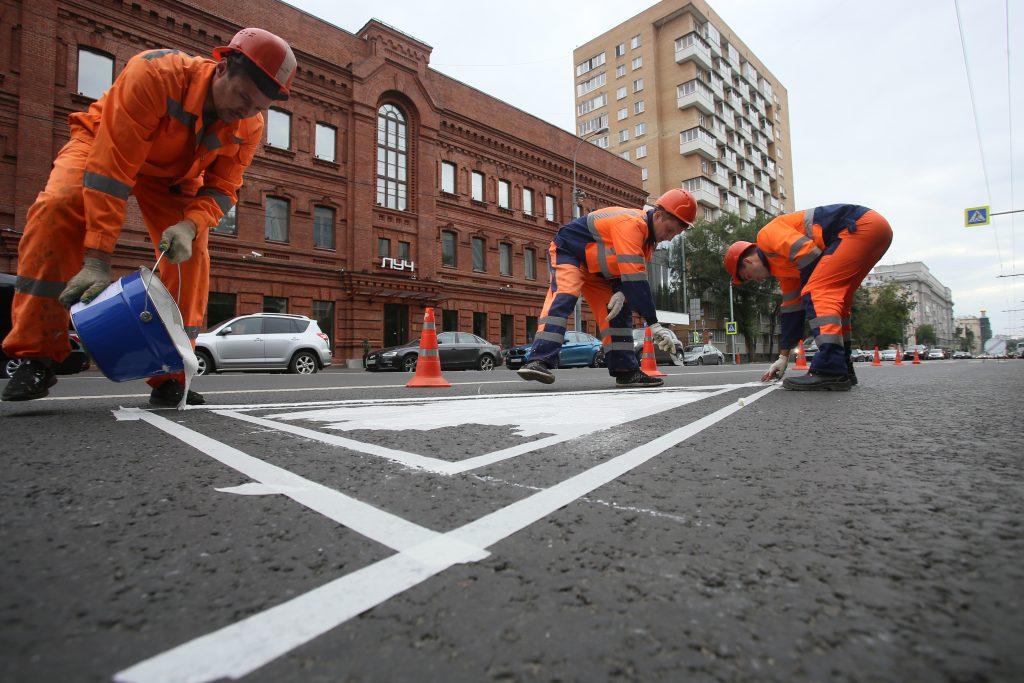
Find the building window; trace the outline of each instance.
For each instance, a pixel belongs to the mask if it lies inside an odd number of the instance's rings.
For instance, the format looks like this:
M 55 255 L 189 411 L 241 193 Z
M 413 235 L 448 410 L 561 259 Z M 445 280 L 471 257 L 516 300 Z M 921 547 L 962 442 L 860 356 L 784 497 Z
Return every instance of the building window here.
M 643 59 L 642 56 L 637 56 L 632 59 L 631 64 L 631 69 L 634 70 L 641 68 L 643 63 Z
M 644 88 L 644 79 L 640 78 L 633 81 L 633 91 L 634 93 L 642 91 Z
M 619 154 L 620 157 L 628 161 L 630 161 L 630 151 L 626 151 Z
M 578 84 L 576 89 L 577 97 L 580 97 L 589 93 L 605 85 L 606 81 L 606 74 L 603 72 L 589 79 Z
M 621 86 L 616 91 L 616 99 L 621 100 L 627 96 L 627 86 Z
M 263 312 L 268 313 L 287 313 L 288 309 L 288 299 L 284 297 L 263 296 Z
M 499 180 L 498 185 L 498 207 L 509 209 L 510 207 L 510 190 L 511 186 L 509 181 L 503 180 Z
M 634 103 L 634 114 L 642 114 L 645 110 L 645 105 L 643 100 L 640 100 Z
M 483 238 L 477 237 L 473 237 L 471 240 L 472 252 L 473 271 L 486 272 L 485 251 L 485 242 Z
M 647 156 L 647 145 L 641 145 L 636 148 L 635 159 L 639 159 L 643 158 Z
M 237 205 L 233 205 L 221 218 L 217 225 L 211 230 L 214 234 L 229 235 L 237 235 Z
M 289 237 L 289 222 L 290 206 L 288 200 L 267 196 L 265 206 L 265 239 L 269 241 L 282 242 L 287 242 Z
M 411 259 L 411 243 L 407 241 L 398 241 L 398 249 L 397 258 L 401 260 L 410 261 Z
M 606 63 L 605 53 L 602 52 L 581 63 L 576 66 L 576 77 L 580 76 L 595 68 Z
M 646 122 L 642 122 L 635 125 L 634 133 L 635 137 L 639 137 L 646 134 L 647 126 Z
M 442 325 L 441 329 L 445 331 L 457 331 L 459 328 L 459 316 L 457 310 L 444 309 L 442 312 Z
M 642 166 L 641 171 L 641 177 L 642 181 L 647 181 L 648 179 L 648 168 Z
M 622 43 L 615 46 L 615 56 L 620 57 L 624 55 L 626 51 L 626 47 L 625 43 Z
M 313 239 L 315 247 L 330 249 L 335 249 L 335 210 L 329 207 L 314 206 L 314 230 Z
M 315 138 L 315 154 L 316 158 L 331 162 L 334 162 L 336 157 L 336 128 L 327 124 L 318 122 L 316 125 Z
M 554 195 L 545 195 L 545 217 L 547 221 L 554 222 L 556 221 L 555 205 L 556 206 Z
M 452 267 L 456 267 L 457 263 L 456 254 L 456 236 L 454 232 L 448 231 L 442 231 L 441 238 L 442 266 Z
M 524 248 L 524 275 L 527 280 L 536 280 L 536 251 L 532 248 Z
M 237 308 L 236 303 L 236 295 L 232 293 L 209 292 L 207 307 L 207 317 L 208 325 L 212 327 L 217 324 L 235 317 Z
M 523 194 L 522 200 L 523 202 L 522 209 L 524 214 L 531 216 L 534 214 L 533 207 L 534 191 L 529 188 L 523 188 L 522 194 Z
M 615 74 L 616 78 L 620 78 L 624 76 L 626 72 L 626 68 L 625 65 L 619 65 L 616 67 Z
M 441 169 L 441 191 L 451 194 L 456 194 L 456 165 L 451 162 L 443 161 Z
M 390 257 L 390 239 L 386 238 L 382 238 L 378 237 L 378 257 L 382 258 L 386 258 Z
M 267 144 L 276 147 L 287 150 L 290 146 L 290 128 L 291 116 L 289 112 L 280 109 L 270 108 L 268 112 L 267 123 Z
M 486 339 L 488 334 L 487 327 L 487 314 L 484 312 L 473 312 L 473 333 L 478 336 Z
M 619 143 L 625 142 L 629 140 L 629 132 L 628 128 L 619 131 L 618 138 Z
M 622 107 L 617 112 L 617 120 L 619 121 L 623 120 L 628 117 L 628 107 Z
M 377 203 L 382 206 L 403 211 L 407 210 L 407 129 L 405 117 L 401 110 L 390 103 L 379 107 L 377 125 Z
M 500 265 L 500 271 L 502 275 L 511 276 L 512 274 L 512 247 L 508 244 L 503 243 L 499 245 Z
M 630 39 L 630 48 L 633 49 L 640 47 L 641 43 L 641 37 L 639 34 Z
M 472 200 L 480 202 L 485 202 L 484 187 L 484 173 L 474 171 L 472 174 Z
M 114 60 L 112 56 L 86 48 L 80 47 L 78 51 L 78 79 L 77 90 L 78 94 L 98 100 L 111 85 L 113 81 L 114 65 Z

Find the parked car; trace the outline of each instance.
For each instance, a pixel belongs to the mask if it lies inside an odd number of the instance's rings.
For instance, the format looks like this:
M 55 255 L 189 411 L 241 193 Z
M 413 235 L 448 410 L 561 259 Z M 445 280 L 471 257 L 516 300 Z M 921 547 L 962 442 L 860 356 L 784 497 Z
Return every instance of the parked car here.
M 273 313 L 258 313 L 237 317 L 215 326 L 208 331 L 198 335 L 196 342 L 196 355 L 199 362 L 198 375 L 228 371 L 277 370 L 300 374 L 313 374 L 332 363 L 329 337 L 320 330 L 317 322 L 305 316 Z
M 941 348 L 936 347 L 928 350 L 927 358 L 931 360 L 936 359 L 945 359 L 946 357 L 944 350 Z
M 873 361 L 874 355 L 874 350 L 864 350 L 857 348 L 852 350 L 850 358 L 854 362 L 868 362 Z
M 501 347 L 473 334 L 467 332 L 445 331 L 437 334 L 438 354 L 442 370 L 465 370 L 470 369 L 490 371 L 503 363 Z M 371 352 L 366 358 L 366 371 L 395 370 L 410 372 L 415 371 L 419 353 L 420 338 L 405 344 L 386 348 Z
M 54 372 L 59 375 L 68 375 L 78 373 L 91 367 L 91 360 L 78 335 L 71 330 L 69 337 L 71 352 L 67 358 L 54 366 Z M 0 342 L 12 329 L 11 309 L 17 277 L 12 274 L 0 273 Z M 9 378 L 21 364 L 21 360 L 9 357 L 0 350 L 0 377 Z
M 671 336 L 674 342 L 675 349 L 675 353 L 671 354 L 654 345 L 656 362 L 660 364 L 683 365 L 683 354 L 684 346 L 672 330 L 668 328 L 664 328 Z M 637 358 L 638 362 L 642 361 L 642 355 L 645 336 L 645 327 L 633 329 L 634 352 Z
M 595 337 L 587 333 L 576 331 L 566 331 L 565 339 L 557 357 L 557 367 L 561 368 L 574 367 L 598 367 L 603 365 L 604 357 L 601 341 Z M 514 370 L 523 365 L 531 344 L 523 344 L 512 347 L 506 352 L 504 361 L 508 368 Z
M 818 348 L 814 337 L 810 336 L 803 341 L 804 352 L 806 360 L 810 361 L 818 351 Z M 794 350 L 794 359 L 796 350 Z
M 880 361 L 895 361 L 897 357 L 898 353 L 896 349 L 884 349 L 880 351 Z
M 905 348 L 903 354 L 903 360 L 913 360 L 915 352 L 916 350 L 920 360 L 927 360 L 928 350 L 925 345 L 910 345 Z
M 685 347 L 683 353 L 683 359 L 684 365 L 701 365 L 712 364 L 717 365 L 724 364 L 724 354 L 718 349 L 710 344 L 699 344 Z
M 969 359 L 973 358 L 972 354 L 967 351 L 954 351 L 952 355 L 952 359 Z

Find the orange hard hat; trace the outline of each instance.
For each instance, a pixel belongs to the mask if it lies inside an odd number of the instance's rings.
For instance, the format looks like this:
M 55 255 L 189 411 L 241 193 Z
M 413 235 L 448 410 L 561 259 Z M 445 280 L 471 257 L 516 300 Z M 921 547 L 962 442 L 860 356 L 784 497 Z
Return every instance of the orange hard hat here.
M 688 226 L 692 226 L 696 218 L 697 206 L 696 201 L 691 193 L 683 189 L 678 188 L 674 188 L 667 191 L 657 200 L 656 204 L 676 217 Z
M 280 96 L 274 99 L 287 99 L 297 68 L 296 58 L 288 43 L 276 35 L 265 30 L 257 28 L 244 28 L 236 33 L 227 46 L 218 47 L 213 50 L 213 57 L 219 61 L 231 52 L 238 52 L 244 55 L 280 87 Z
M 737 273 L 740 261 L 744 253 L 750 248 L 755 246 L 753 243 L 745 241 L 736 241 L 727 250 L 724 257 L 724 267 L 732 277 L 733 283 L 738 285 L 744 283 L 739 278 Z

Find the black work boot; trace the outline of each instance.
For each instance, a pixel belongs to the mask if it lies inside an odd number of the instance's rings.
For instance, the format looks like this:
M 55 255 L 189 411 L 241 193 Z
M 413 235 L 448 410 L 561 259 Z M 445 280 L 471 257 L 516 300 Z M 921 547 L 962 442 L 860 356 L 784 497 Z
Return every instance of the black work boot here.
M 152 390 L 149 401 L 150 405 L 164 407 L 177 407 L 181 399 L 184 388 L 184 385 L 176 380 L 168 380 Z M 186 405 L 202 405 L 206 403 L 205 398 L 197 392 L 189 390 L 186 401 Z
M 528 362 L 516 372 L 520 377 L 526 380 L 538 381 L 547 384 L 551 384 L 555 382 L 555 377 L 545 362 L 538 360 Z
M 858 383 L 857 377 L 855 373 L 854 364 L 849 355 L 846 360 L 847 373 L 851 386 L 856 386 Z
M 784 378 L 783 385 L 786 389 L 801 391 L 850 391 L 851 383 L 847 375 L 834 375 L 814 373 L 809 371 L 805 375 Z
M 630 374 L 626 375 L 621 375 L 616 377 L 616 386 L 626 388 L 660 387 L 664 384 L 663 378 L 657 377 L 653 377 L 646 374 L 641 370 L 637 369 Z
M 2 393 L 2 401 L 22 401 L 38 399 L 48 395 L 48 389 L 58 382 L 52 367 L 54 362 L 49 359 L 24 359 L 11 377 Z

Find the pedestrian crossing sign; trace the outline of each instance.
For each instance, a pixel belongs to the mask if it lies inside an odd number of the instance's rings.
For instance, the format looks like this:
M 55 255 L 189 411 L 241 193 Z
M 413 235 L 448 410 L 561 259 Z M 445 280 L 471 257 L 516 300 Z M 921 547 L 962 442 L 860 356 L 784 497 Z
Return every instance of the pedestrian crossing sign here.
M 965 209 L 965 227 L 974 227 L 988 225 L 990 222 L 990 206 L 980 206 Z
M 733 335 L 737 334 L 737 322 L 726 322 L 726 335 Z

